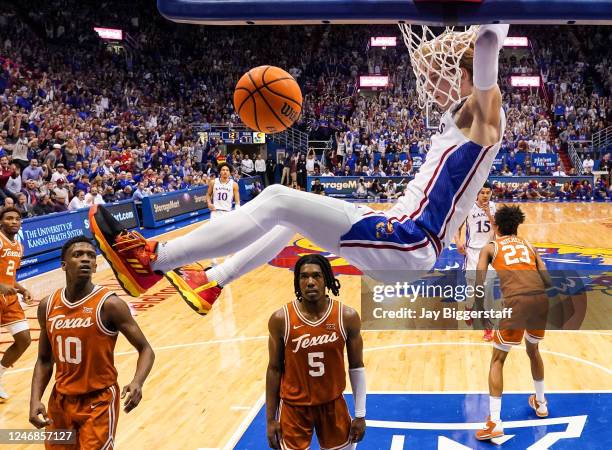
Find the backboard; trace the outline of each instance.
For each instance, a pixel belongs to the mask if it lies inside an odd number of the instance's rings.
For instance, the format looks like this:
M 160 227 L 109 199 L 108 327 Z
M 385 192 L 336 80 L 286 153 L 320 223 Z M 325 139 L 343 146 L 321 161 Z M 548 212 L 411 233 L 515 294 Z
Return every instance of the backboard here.
M 429 25 L 466 25 L 499 22 L 506 23 L 559 24 L 612 24 L 612 0 L 462 0 L 447 1 L 425 0 L 157 0 L 160 13 L 168 19 L 179 22 L 215 25 L 230 25 L 360 23 L 364 24 L 405 22 Z

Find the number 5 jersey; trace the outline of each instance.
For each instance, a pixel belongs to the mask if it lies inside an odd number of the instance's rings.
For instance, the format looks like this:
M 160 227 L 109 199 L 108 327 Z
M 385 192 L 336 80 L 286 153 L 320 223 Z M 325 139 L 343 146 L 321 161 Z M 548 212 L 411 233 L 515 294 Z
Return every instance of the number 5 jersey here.
M 346 385 L 346 373 L 344 363 L 344 350 L 346 339 L 346 334 L 342 320 L 342 303 L 329 299 L 328 307 L 321 319 L 315 322 L 308 320 L 300 310 L 297 300 L 284 306 L 285 324 L 284 340 L 285 344 L 284 357 L 284 370 L 281 381 L 280 398 L 289 405 L 311 406 L 324 404 L 341 397 Z

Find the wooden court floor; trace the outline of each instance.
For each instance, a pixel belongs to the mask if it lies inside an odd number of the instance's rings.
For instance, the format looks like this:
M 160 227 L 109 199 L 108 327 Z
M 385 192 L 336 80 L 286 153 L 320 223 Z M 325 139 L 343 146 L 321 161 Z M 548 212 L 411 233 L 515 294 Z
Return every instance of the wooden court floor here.
M 211 315 L 201 318 L 188 309 L 165 281 L 141 299 L 134 299 L 122 294 L 138 313 L 136 319 L 156 351 L 155 366 L 144 388 L 144 397 L 139 407 L 130 413 L 120 415 L 116 443 L 117 448 L 158 449 L 231 448 L 262 401 L 267 360 L 267 321 L 270 314 L 284 303 L 292 300 L 293 283 L 291 270 L 265 265 L 225 288 Z M 491 346 L 482 341 L 480 332 L 450 331 L 364 332 L 368 389 L 374 391 L 486 391 Z M 521 233 L 535 244 L 578 249 L 584 253 L 603 256 L 607 264 L 612 263 L 612 204 L 584 204 L 531 203 L 522 205 L 528 220 Z M 612 390 L 612 331 L 550 332 L 541 346 L 546 369 L 546 388 L 551 391 L 570 390 Z M 3 384 L 12 396 L 8 403 L 0 406 L 0 429 L 28 428 L 28 408 L 31 376 L 37 349 L 38 326 L 35 320 L 30 320 L 34 342 L 16 366 L 4 375 Z M 522 350 L 514 350 L 507 362 L 505 390 L 524 391 L 533 388 L 527 358 Z M 124 338 L 120 338 L 117 346 L 116 361 L 121 388 L 130 381 L 136 365 L 136 355 Z M 63 284 L 63 272 L 56 270 L 24 282 L 33 292 L 37 299 Z M 342 283 L 341 300 L 359 309 L 360 277 L 345 275 L 340 277 Z M 109 267 L 101 261 L 95 282 L 109 286 L 117 286 Z M 0 337 L 2 349 L 6 348 L 11 338 L 5 331 Z M 164 235 L 169 238 L 183 234 L 194 226 Z M 35 318 L 35 307 L 27 309 L 28 318 Z M 11 448 L 39 448 L 35 446 L 11 446 Z

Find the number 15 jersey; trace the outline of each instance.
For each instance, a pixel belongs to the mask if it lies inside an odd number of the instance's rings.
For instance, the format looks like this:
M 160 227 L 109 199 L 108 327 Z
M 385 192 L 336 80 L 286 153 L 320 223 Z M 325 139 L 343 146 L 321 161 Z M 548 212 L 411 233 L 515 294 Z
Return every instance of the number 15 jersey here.
M 342 303 L 329 299 L 329 305 L 323 317 L 315 322 L 307 320 L 299 309 L 299 303 L 295 301 L 284 306 L 285 324 L 285 330 L 284 371 L 281 379 L 280 398 L 288 404 L 299 406 L 310 406 L 319 405 L 333 401 L 341 396 L 346 386 L 346 375 L 344 363 L 344 349 L 346 341 L 346 335 L 342 320 Z
M 65 395 L 80 395 L 106 388 L 117 382 L 117 371 L 114 365 L 114 350 L 118 333 L 105 327 L 101 318 L 102 305 L 114 293 L 105 287 L 95 286 L 91 293 L 74 304 L 66 301 L 64 288 L 57 290 L 49 297 L 46 312 L 46 329 L 56 366 L 55 387 L 58 392 Z

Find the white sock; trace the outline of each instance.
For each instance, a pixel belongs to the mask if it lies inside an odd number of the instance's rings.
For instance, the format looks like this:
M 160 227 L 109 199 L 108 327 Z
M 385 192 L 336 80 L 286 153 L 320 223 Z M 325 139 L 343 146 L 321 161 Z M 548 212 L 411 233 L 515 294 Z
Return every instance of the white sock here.
M 495 397 L 491 396 L 489 397 L 490 405 L 490 420 L 497 423 L 501 421 L 500 417 L 501 411 L 501 401 L 502 401 L 501 397 Z
M 544 380 L 534 380 L 534 384 L 536 392 L 536 400 L 541 403 L 545 401 L 544 392 Z
M 282 226 L 275 226 L 272 230 L 259 239 L 242 250 L 225 259 L 223 262 L 210 268 L 206 273 L 209 281 L 215 281 L 221 286 L 225 286 L 254 269 L 262 265 L 267 263 L 278 255 L 290 241 L 295 233 L 292 229 Z
M 222 287 L 226 284 L 229 277 L 223 268 L 221 263 L 221 265 L 216 265 L 207 270 L 206 269 L 206 274 L 209 281 L 216 281 L 218 285 Z
M 0 364 L 0 378 L 2 377 L 4 373 L 8 368 L 3 366 L 4 365 Z
M 164 272 L 198 261 L 233 254 L 256 242 L 278 225 L 282 225 L 299 233 L 320 247 L 337 254 L 339 253 L 339 240 L 352 226 L 350 211 L 354 206 L 341 200 L 299 191 L 273 184 L 251 201 L 239 209 L 225 214 L 214 221 L 202 225 L 185 235 L 159 245 L 157 251 L 157 261 L 151 265 L 154 270 Z

